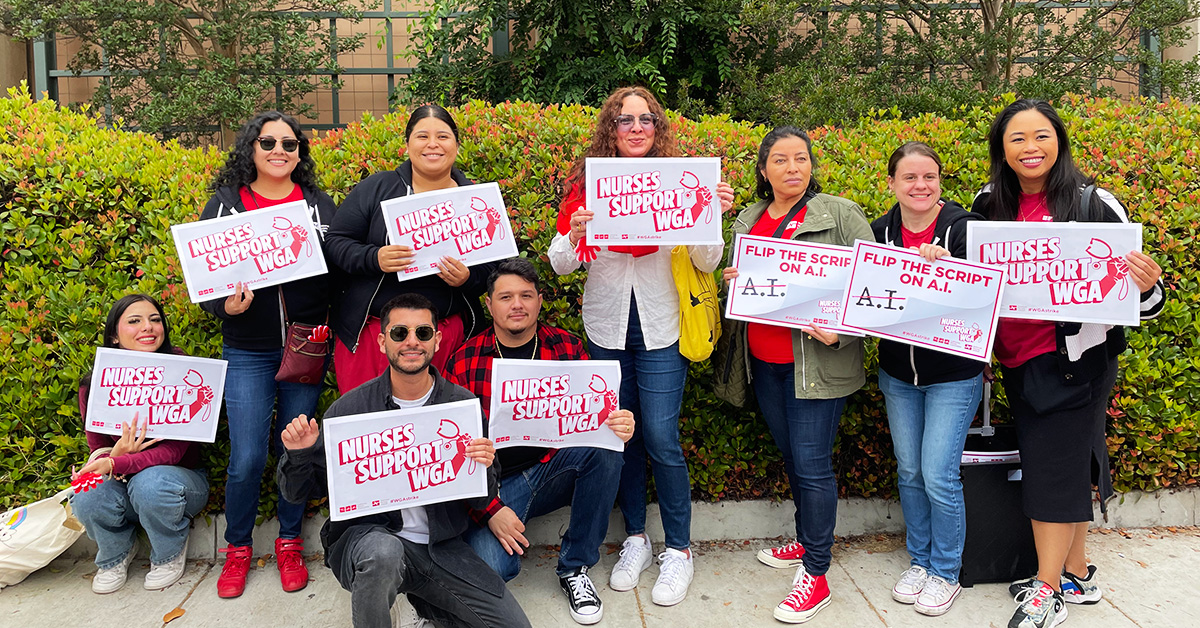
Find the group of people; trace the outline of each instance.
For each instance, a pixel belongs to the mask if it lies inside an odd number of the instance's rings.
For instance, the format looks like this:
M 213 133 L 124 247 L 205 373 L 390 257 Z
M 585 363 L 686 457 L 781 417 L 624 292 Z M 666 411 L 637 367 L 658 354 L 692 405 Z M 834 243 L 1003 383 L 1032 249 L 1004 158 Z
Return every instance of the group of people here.
M 405 129 L 408 161 L 359 182 L 338 208 L 318 189 L 308 143 L 295 119 L 277 112 L 261 113 L 242 127 L 201 220 L 299 200 L 307 202 L 332 272 L 255 292 L 239 283 L 235 295 L 201 304 L 222 321 L 223 357 L 229 362 L 225 396 L 231 446 L 225 497 L 227 548 L 217 593 L 230 598 L 243 593 L 253 551 L 251 541 L 268 451 L 278 452 L 279 534 L 275 548 L 282 587 L 291 592 L 307 585 L 300 530 L 306 502 L 328 492 L 320 424 L 314 417 L 321 385 L 276 382 L 288 322 L 328 323 L 336 334 L 333 363 L 341 396 L 325 413 L 326 418 L 478 398 L 488 412 L 493 358 L 555 360 L 605 359 L 621 363 L 620 408 L 606 424 L 625 444 L 624 454 L 595 448 L 506 448 L 497 452 L 489 438 L 473 439 L 466 454 L 487 468 L 489 496 L 326 523 L 321 534 L 326 563 L 350 595 L 354 626 L 390 626 L 389 608 L 405 592 L 419 618 L 448 626 L 521 626 L 530 624 L 504 583 L 518 575 L 529 519 L 571 506 L 556 569 L 573 618 L 582 625 L 600 622 L 604 609 L 592 577 L 614 502 L 623 514 L 626 537 L 607 583 L 614 592 L 634 589 L 655 557 L 647 528 L 647 466 L 654 475 L 664 534 L 652 601 L 669 607 L 685 599 L 692 579 L 690 480 L 678 433 L 688 362 L 679 352 L 679 305 L 669 247 L 588 245 L 584 163 L 587 157 L 675 157 L 681 155 L 662 107 L 647 89 L 617 89 L 601 107 L 592 141 L 569 174 L 548 258 L 556 274 L 587 273 L 581 310 L 587 341 L 540 321 L 541 279 L 525 257 L 471 266 L 449 257 L 439 260 L 440 274 L 401 282 L 396 273 L 413 263 L 414 251 L 388 242 L 380 203 L 394 197 L 472 184 L 455 166 L 459 129 L 447 110 L 432 104 L 414 110 Z M 921 142 L 905 142 L 888 159 L 887 180 L 897 203 L 873 222 L 850 200 L 822 193 L 812 141 L 800 128 L 777 127 L 762 140 L 755 169 L 757 201 L 736 214 L 733 232 L 850 247 L 859 238 L 918 250 L 927 260 L 966 256 L 966 224 L 971 220 L 1127 222 L 1123 207 L 1076 168 L 1064 124 L 1049 104 L 1021 99 L 1001 111 L 990 132 L 991 178 L 968 210 L 941 195 L 942 164 L 936 152 Z M 1095 603 L 1101 594 L 1084 550 L 1094 483 L 1110 495 L 1104 430 L 1105 410 L 1125 344 L 1123 327 L 1001 319 L 994 344 L 1016 423 L 1022 460 L 1024 510 L 1033 522 L 1039 573 L 1010 587 L 1017 604 L 1010 628 L 1048 628 L 1066 619 L 1066 603 Z M 832 601 L 827 581 L 838 502 L 831 452 L 846 399 L 866 383 L 862 340 L 812 326 L 802 329 L 728 321 L 726 333 L 739 334 L 746 351 L 721 358 L 745 360 L 747 384 L 781 453 L 795 504 L 795 541 L 761 550 L 757 559 L 771 567 L 797 569 L 791 586 L 773 616 L 788 624 L 808 621 Z M 878 375 L 896 455 L 911 566 L 899 577 L 891 595 L 925 615 L 945 614 L 957 598 L 966 522 L 958 463 L 990 368 L 983 363 L 882 339 Z M 207 484 L 194 443 L 149 440 L 133 421 L 119 438 L 87 433 L 93 456 L 84 469 L 116 478 L 74 498 L 74 509 L 99 547 L 93 590 L 104 594 L 121 588 L 135 552 L 135 524 L 144 526 L 151 545 L 147 589 L 167 587 L 183 574 L 189 521 L 207 502 Z M 174 352 L 161 306 L 147 295 L 130 295 L 117 302 L 105 323 L 104 346 L 137 351 Z M 1132 250 L 1125 259 L 1146 319 L 1157 314 L 1165 301 L 1160 269 L 1150 256 Z M 713 273 L 723 260 L 722 245 L 695 245 L 687 250 L 696 269 Z M 734 190 L 723 181 L 715 190 L 723 212 L 733 211 Z M 87 380 L 80 387 L 81 412 L 87 405 Z

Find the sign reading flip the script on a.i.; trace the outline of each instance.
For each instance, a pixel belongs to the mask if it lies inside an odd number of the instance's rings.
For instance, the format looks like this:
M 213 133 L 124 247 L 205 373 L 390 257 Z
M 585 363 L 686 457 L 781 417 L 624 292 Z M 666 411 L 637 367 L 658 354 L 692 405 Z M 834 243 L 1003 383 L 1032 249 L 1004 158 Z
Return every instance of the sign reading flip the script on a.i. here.
M 720 158 L 588 158 L 585 163 L 586 207 L 594 213 L 592 220 L 587 223 L 587 242 L 593 245 L 646 245 L 723 244 L 720 202 L 715 190 L 720 180 Z
M 917 251 L 860 240 L 854 246 L 854 261 L 844 295 L 843 326 L 871 335 L 983 361 L 990 360 L 1001 296 L 1004 290 L 1004 269 L 947 257 L 932 262 L 925 260 Z
M 1132 278 L 1125 257 L 1130 251 L 1140 251 L 1142 244 L 1142 225 L 1126 223 L 992 222 L 974 221 L 967 226 L 968 259 L 1007 268 L 1008 278 L 1000 315 L 1009 318 L 1096 323 L 1135 326 L 1140 323 L 1140 293 Z
M 623 452 L 624 444 L 605 423 L 610 413 L 617 409 L 621 375 L 619 362 L 608 360 L 563 361 L 502 359 L 493 359 L 489 419 L 489 433 L 497 449 L 511 446 L 566 447 L 597 447 Z
M 222 399 L 227 362 L 222 360 L 108 348 L 98 348 L 96 355 L 87 403 L 86 430 L 102 434 L 121 435 L 123 423 L 133 424 L 136 414 L 138 430 L 148 421 L 147 438 L 209 442 L 214 442 Z
M 381 205 L 390 243 L 409 247 L 415 254 L 412 264 L 398 273 L 399 281 L 440 273 L 440 260 L 443 256 L 454 258 L 468 266 L 514 257 L 518 254 L 507 212 L 499 187 L 495 182 L 420 193 L 383 201 Z
M 730 282 L 726 312 L 728 318 L 803 329 L 811 325 L 837 333 L 862 334 L 841 326 L 842 297 L 853 259 L 853 248 L 740 234 L 735 239 L 733 264 L 738 270 L 738 276 Z
M 303 200 L 208 220 L 171 226 L 171 230 L 191 301 L 196 303 L 234 294 L 238 281 L 253 289 L 275 285 L 326 273 L 327 269 L 317 233 L 311 221 L 309 205 Z
M 487 495 L 486 468 L 465 455 L 470 441 L 482 435 L 482 419 L 478 400 L 472 400 L 326 419 L 321 427 L 325 447 L 331 519 L 337 521 L 375 513 Z

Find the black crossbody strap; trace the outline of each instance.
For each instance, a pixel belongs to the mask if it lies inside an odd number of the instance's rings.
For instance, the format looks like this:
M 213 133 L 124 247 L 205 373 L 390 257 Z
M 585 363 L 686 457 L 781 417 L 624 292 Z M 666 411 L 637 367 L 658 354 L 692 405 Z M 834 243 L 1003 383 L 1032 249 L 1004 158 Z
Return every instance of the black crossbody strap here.
M 781 238 L 786 230 L 788 225 L 798 213 L 804 209 L 808 203 L 815 195 L 807 191 L 798 202 L 792 207 L 784 218 L 779 224 L 772 237 L 777 238 Z

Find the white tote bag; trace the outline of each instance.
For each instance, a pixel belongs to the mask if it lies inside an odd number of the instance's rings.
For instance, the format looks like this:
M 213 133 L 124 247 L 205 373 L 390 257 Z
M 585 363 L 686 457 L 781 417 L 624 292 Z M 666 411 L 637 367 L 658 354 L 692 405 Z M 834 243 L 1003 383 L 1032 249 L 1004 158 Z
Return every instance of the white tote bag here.
M 72 545 L 83 532 L 83 525 L 71 515 L 69 504 L 65 503 L 74 490 L 69 487 L 53 496 L 23 507 L 16 508 L 0 515 L 0 588 L 19 583 L 34 571 L 46 565 Z

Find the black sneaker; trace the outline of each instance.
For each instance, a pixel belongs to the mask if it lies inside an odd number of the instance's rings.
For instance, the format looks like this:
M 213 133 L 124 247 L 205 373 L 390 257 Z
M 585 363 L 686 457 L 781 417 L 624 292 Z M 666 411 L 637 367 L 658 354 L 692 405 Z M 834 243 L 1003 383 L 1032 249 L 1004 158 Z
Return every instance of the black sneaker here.
M 561 588 L 568 599 L 572 619 L 581 625 L 589 625 L 598 623 L 603 617 L 602 603 L 594 585 L 587 573 L 588 568 L 584 566 L 559 578 Z
M 1033 592 L 1025 597 L 1014 613 L 1008 624 L 1008 628 L 1053 628 L 1066 620 L 1067 616 L 1066 604 L 1061 593 L 1054 591 L 1050 585 L 1035 579 L 1036 587 Z
M 1096 604 L 1102 598 L 1102 594 L 1094 578 L 1096 571 L 1095 565 L 1088 565 L 1086 577 L 1080 577 L 1065 571 L 1062 576 L 1061 585 L 1064 600 L 1069 603 L 1080 604 Z

